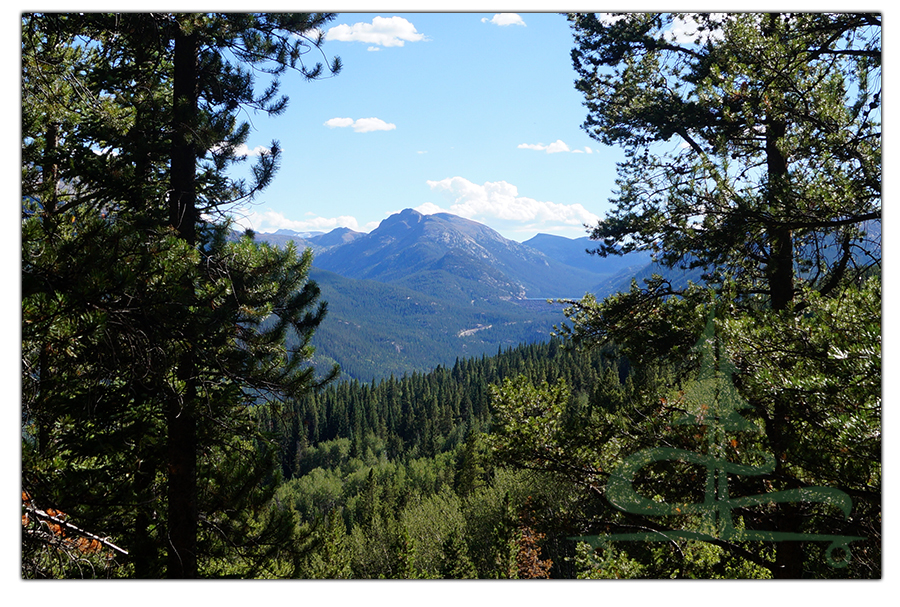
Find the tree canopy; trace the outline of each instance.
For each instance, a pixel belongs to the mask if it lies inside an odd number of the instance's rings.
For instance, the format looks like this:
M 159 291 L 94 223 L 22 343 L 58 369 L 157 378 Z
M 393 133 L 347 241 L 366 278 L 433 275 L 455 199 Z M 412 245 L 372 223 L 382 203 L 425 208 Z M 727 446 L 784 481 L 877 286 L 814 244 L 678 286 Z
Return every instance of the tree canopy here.
M 665 266 L 701 267 L 707 271 L 707 284 L 728 285 L 738 295 L 765 299 L 773 309 L 784 309 L 794 298 L 801 283 L 809 283 L 826 293 L 851 276 L 858 276 L 880 258 L 881 176 L 881 16 L 873 14 L 647 14 L 571 15 L 576 44 L 572 56 L 588 115 L 583 127 L 590 136 L 608 145 L 622 146 L 628 159 L 620 165 L 613 211 L 592 230 L 602 255 L 650 247 Z

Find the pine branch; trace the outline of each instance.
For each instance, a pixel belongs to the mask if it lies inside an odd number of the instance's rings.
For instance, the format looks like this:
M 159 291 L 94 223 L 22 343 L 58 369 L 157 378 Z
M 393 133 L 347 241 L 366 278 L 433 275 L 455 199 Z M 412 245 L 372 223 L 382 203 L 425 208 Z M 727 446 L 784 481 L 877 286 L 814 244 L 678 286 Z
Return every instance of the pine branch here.
M 71 524 L 64 519 L 57 515 L 52 515 L 47 512 L 27 503 L 25 505 L 26 514 L 23 518 L 23 525 L 27 524 L 28 521 L 27 517 L 30 513 L 36 520 L 47 523 L 51 534 L 59 537 L 62 542 L 69 544 L 84 551 L 89 551 L 90 542 L 86 548 L 77 541 L 64 536 L 63 529 L 73 532 L 80 536 L 123 555 L 128 555 L 127 551 L 117 546 L 107 539 L 96 535 Z M 27 530 L 28 533 L 36 535 L 36 530 Z

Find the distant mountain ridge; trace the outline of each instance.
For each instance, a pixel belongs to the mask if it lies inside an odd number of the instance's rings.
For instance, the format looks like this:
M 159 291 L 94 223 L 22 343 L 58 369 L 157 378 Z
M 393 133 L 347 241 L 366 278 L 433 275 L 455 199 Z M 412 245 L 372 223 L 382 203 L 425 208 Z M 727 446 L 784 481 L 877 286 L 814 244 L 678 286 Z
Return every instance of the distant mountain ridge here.
M 314 337 L 317 364 L 340 363 L 346 378 L 369 380 L 429 370 L 438 365 L 452 365 L 456 358 L 495 354 L 501 349 L 548 339 L 554 326 L 565 322 L 562 306 L 546 304 L 545 298 L 577 299 L 589 292 L 600 298 L 629 289 L 633 279 L 640 281 L 656 273 L 669 277 L 677 286 L 701 281 L 702 270 L 667 269 L 653 262 L 648 251 L 603 258 L 586 252 L 597 247 L 591 239 L 540 234 L 522 243 L 509 240 L 484 224 L 445 213 L 425 215 L 408 208 L 389 217 L 368 234 L 341 227 L 326 233 L 285 231 L 256 234 L 257 239 L 281 246 L 289 241 L 314 251 L 312 278 L 318 283 L 330 311 Z M 881 222 L 872 222 L 867 226 L 870 240 L 859 253 L 860 260 L 871 253 L 880 256 Z M 838 251 L 832 242 L 828 250 Z
M 288 242 L 292 242 L 300 249 L 311 248 L 315 253 L 336 246 L 343 245 L 364 234 L 345 228 L 337 228 L 328 232 L 315 231 L 307 232 L 299 232 L 288 229 L 280 229 L 271 233 L 255 233 L 256 238 L 274 245 L 283 246 Z
M 446 213 L 424 215 L 412 209 L 407 209 L 386 219 L 372 232 L 356 237 L 346 244 L 323 251 L 316 257 L 315 266 L 347 277 L 401 284 L 433 292 L 441 292 L 440 284 L 450 277 L 464 291 L 467 287 L 471 297 L 550 298 L 579 296 L 619 270 L 618 266 L 605 269 L 604 260 L 595 257 L 593 270 L 588 264 L 576 265 L 563 261 L 551 251 L 506 239 L 489 227 L 474 221 Z
M 598 244 L 587 236 L 573 239 L 557 235 L 540 233 L 523 243 L 566 265 L 611 277 L 626 270 L 642 267 L 651 262 L 651 256 L 649 252 L 643 252 L 633 253 L 619 257 L 611 256 L 604 258 L 592 253 L 598 248 Z
M 314 337 L 317 364 L 340 363 L 345 376 L 365 381 L 453 364 L 456 358 L 496 354 L 497 350 L 548 339 L 554 326 L 564 323 L 561 305 L 546 303 L 545 299 L 576 298 L 599 289 L 617 274 L 645 266 L 649 256 L 634 254 L 620 258 L 602 258 L 586 253 L 591 241 L 541 234 L 524 243 L 509 240 L 484 224 L 446 213 L 424 215 L 410 208 L 390 216 L 368 234 L 342 228 L 325 233 L 282 230 L 272 233 L 256 233 L 256 239 L 280 246 L 292 241 L 300 249 L 310 247 L 314 253 L 312 278 L 317 282 L 330 311 Z

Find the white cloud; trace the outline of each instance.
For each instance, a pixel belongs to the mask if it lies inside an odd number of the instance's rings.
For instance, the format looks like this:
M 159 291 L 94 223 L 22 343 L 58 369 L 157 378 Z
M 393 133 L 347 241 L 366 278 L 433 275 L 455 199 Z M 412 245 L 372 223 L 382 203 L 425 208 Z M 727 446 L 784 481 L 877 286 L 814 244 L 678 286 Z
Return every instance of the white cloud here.
M 388 123 L 378 118 L 365 118 L 355 121 L 353 125 L 354 131 L 359 132 L 384 131 L 396 129 L 396 125 L 392 123 Z
M 238 156 L 246 156 L 255 157 L 271 153 L 271 149 L 264 146 L 257 146 L 251 150 L 246 144 L 241 144 L 235 148 L 235 154 Z
M 388 123 L 380 119 L 372 117 L 355 120 L 351 118 L 331 118 L 323 124 L 331 128 L 339 128 L 352 127 L 355 132 L 362 133 L 376 131 L 387 131 L 396 129 L 396 125 L 392 123 Z
M 330 231 L 339 227 L 344 227 L 360 231 L 360 227 L 356 218 L 352 216 L 341 216 L 328 218 L 324 217 L 312 216 L 302 220 L 292 220 L 285 217 L 282 213 L 269 209 L 260 213 L 247 208 L 237 210 L 234 214 L 234 220 L 237 225 L 245 229 L 250 228 L 261 233 L 277 231 L 279 229 L 287 229 L 299 232 L 316 231 Z
M 526 26 L 526 25 L 522 18 L 517 13 L 499 13 L 490 18 L 482 18 L 481 22 L 487 22 L 492 23 L 498 26 L 504 26 L 515 25 Z
M 387 47 L 404 46 L 405 42 L 417 42 L 427 39 L 423 34 L 418 33 L 414 25 L 406 19 L 396 16 L 388 18 L 375 17 L 371 23 L 358 22 L 351 26 L 344 24 L 338 25 L 329 29 L 326 35 L 326 40 L 332 40 L 350 42 L 362 42 Z
M 233 152 L 236 157 L 255 157 L 270 154 L 272 150 L 268 147 L 264 146 L 257 146 L 251 150 L 246 144 L 240 144 L 234 148 Z M 222 149 L 222 145 L 215 145 L 210 151 L 217 152 Z
M 549 154 L 566 152 L 577 153 L 591 153 L 594 151 L 589 147 L 585 146 L 584 150 L 572 149 L 564 142 L 562 140 L 558 140 L 548 145 L 540 143 L 536 144 L 530 144 L 524 143 L 517 146 L 520 149 L 527 149 L 539 151 L 543 151 Z
M 336 128 L 349 127 L 353 125 L 354 121 L 352 118 L 336 118 L 338 117 L 327 120 L 324 124 L 330 128 Z
M 487 182 L 481 185 L 476 184 L 462 177 L 458 176 L 437 181 L 426 181 L 432 190 L 444 192 L 451 200 L 448 212 L 467 218 L 495 225 L 497 221 L 512 228 L 539 229 L 543 232 L 567 228 L 577 228 L 583 231 L 583 224 L 596 224 L 600 218 L 579 204 L 563 204 L 538 200 L 520 195 L 516 186 L 505 181 Z M 424 213 L 424 209 L 440 209 L 437 204 L 427 203 L 417 209 Z

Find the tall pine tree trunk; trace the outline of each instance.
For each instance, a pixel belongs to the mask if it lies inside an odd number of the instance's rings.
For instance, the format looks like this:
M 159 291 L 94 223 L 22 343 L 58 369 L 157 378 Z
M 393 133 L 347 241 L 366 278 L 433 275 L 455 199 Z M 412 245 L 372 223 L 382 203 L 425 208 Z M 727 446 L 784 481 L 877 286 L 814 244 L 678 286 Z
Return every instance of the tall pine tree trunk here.
M 180 236 L 190 244 L 194 244 L 196 239 L 196 186 L 195 177 L 197 153 L 195 147 L 195 129 L 198 110 L 198 38 L 196 33 L 185 33 L 178 28 L 175 35 L 173 93 L 174 98 L 173 125 L 173 137 L 171 155 L 171 189 L 169 203 L 170 222 Z
M 175 395 L 170 399 L 166 416 L 168 444 L 167 454 L 168 492 L 168 545 L 167 578 L 197 578 L 197 557 L 196 553 L 198 522 L 197 499 L 197 432 L 195 410 L 194 363 L 189 349 L 180 356 L 177 373 L 183 387 L 181 397 Z M 171 165 L 170 222 L 184 240 L 193 245 L 196 239 L 195 172 L 196 156 L 193 129 L 197 112 L 198 39 L 196 34 L 176 28 L 174 51 L 174 126 Z M 186 299 L 192 299 L 193 284 L 185 284 L 183 294 Z
M 767 272 L 772 310 L 778 312 L 786 310 L 793 300 L 794 282 L 793 234 L 790 228 L 776 223 L 770 230 L 771 248 Z M 786 124 L 781 117 L 770 118 L 767 126 L 766 143 L 769 207 L 776 222 L 789 215 L 790 194 L 787 181 L 788 173 L 787 160 L 779 146 L 786 133 Z M 791 475 L 784 469 L 783 455 L 789 451 L 791 439 L 785 431 L 790 426 L 787 417 L 790 404 L 784 395 L 776 397 L 772 419 L 767 430 L 777 463 L 774 474 L 778 477 L 791 479 Z M 772 575 L 777 579 L 800 579 L 803 574 L 803 543 L 793 541 L 776 543 L 775 567 Z M 801 521 L 795 504 L 782 504 L 775 522 L 777 532 L 798 532 Z M 797 488 L 794 484 L 785 489 Z
M 780 118 L 770 120 L 767 126 L 766 141 L 768 196 L 768 205 L 773 216 L 773 223 L 769 230 L 771 245 L 767 274 L 772 308 L 777 311 L 785 310 L 793 299 L 794 278 L 793 239 L 792 230 L 781 223 L 783 217 L 790 216 L 789 209 L 784 208 L 789 202 L 790 193 L 787 182 L 788 170 L 787 161 L 779 146 L 786 133 L 786 124 Z

